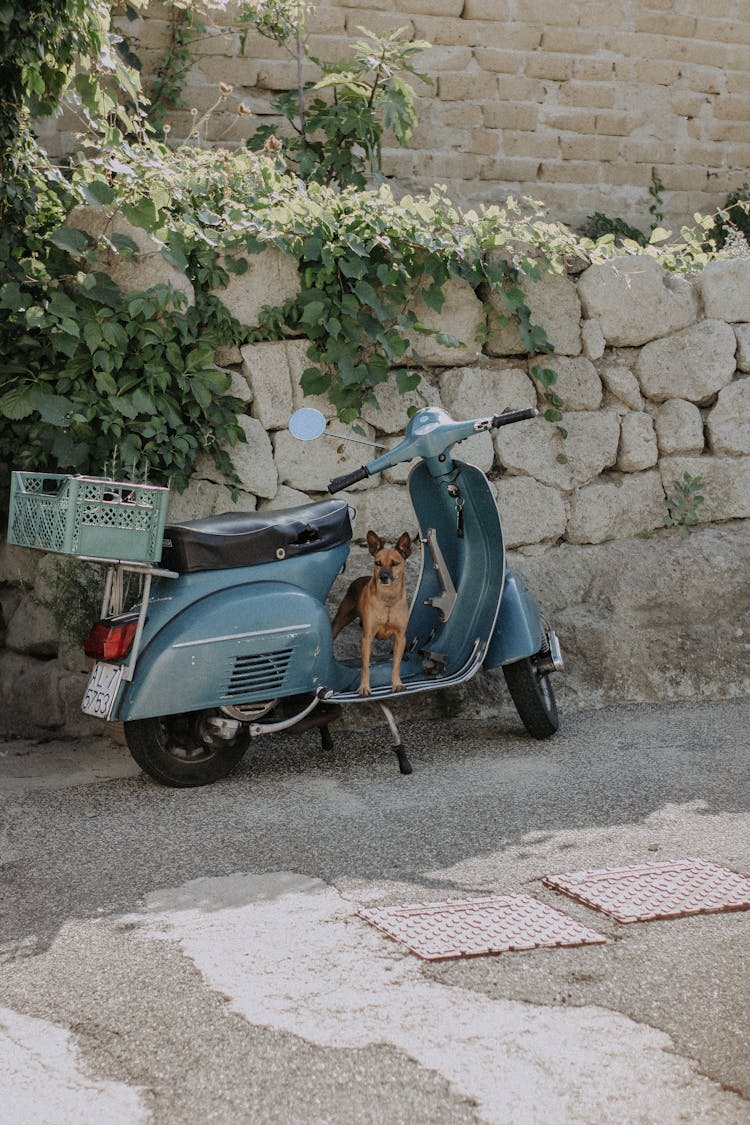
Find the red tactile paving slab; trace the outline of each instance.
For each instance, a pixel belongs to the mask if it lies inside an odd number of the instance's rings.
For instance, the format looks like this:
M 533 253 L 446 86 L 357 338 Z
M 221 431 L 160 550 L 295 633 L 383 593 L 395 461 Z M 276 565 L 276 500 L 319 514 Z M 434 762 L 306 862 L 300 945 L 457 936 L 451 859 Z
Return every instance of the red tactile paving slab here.
M 527 895 L 511 894 L 476 899 L 421 903 L 359 910 L 358 915 L 406 946 L 421 958 L 431 960 L 476 956 L 544 947 L 571 946 L 606 942 L 605 937 L 557 910 Z
M 677 860 L 597 870 L 590 870 L 546 876 L 542 881 L 546 885 L 611 916 L 622 923 L 628 923 L 680 917 L 704 913 L 735 911 L 750 908 L 750 878 L 701 858 L 686 858 Z

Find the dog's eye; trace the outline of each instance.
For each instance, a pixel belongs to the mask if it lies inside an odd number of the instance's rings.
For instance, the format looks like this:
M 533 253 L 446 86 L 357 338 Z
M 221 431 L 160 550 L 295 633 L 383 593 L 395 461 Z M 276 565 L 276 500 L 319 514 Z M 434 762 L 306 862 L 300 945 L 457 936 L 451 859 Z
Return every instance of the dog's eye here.
M 391 564 L 391 567 L 394 568 L 398 567 L 400 564 L 399 562 L 394 560 Z

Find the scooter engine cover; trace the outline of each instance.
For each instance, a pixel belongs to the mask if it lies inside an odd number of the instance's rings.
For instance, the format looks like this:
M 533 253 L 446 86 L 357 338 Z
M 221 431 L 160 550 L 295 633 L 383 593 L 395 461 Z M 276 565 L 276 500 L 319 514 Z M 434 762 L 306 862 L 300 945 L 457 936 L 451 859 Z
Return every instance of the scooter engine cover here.
M 260 564 L 322 550 L 348 542 L 353 537 L 348 505 L 345 500 L 331 499 L 280 510 L 266 510 L 262 512 L 231 512 L 197 520 L 167 525 L 164 534 L 164 545 L 161 562 L 164 567 L 182 573 L 222 569 Z
M 117 717 L 125 720 L 218 707 L 313 692 L 321 686 L 331 665 L 332 649 L 330 622 L 321 603 L 298 587 L 276 582 L 257 582 L 218 591 L 192 604 L 157 633 L 141 652 L 133 682 L 127 686 Z

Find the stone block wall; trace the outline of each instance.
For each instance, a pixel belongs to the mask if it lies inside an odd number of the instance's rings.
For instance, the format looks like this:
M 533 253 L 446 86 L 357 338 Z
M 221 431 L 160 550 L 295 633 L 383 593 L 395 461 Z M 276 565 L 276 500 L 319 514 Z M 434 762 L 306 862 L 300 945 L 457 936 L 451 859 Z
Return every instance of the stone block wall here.
M 410 405 L 439 404 L 457 418 L 470 418 L 541 403 L 529 368 L 539 359 L 555 368 L 564 409 L 560 427 L 540 418 L 469 439 L 455 454 L 487 471 L 499 507 L 512 565 L 523 574 L 559 630 L 569 666 L 560 681 L 564 701 L 577 705 L 750 693 L 750 375 L 750 259 L 717 260 L 690 279 L 666 273 L 655 259 L 644 255 L 594 264 L 579 275 L 549 276 L 528 286 L 528 301 L 557 349 L 554 357 L 527 357 L 514 333 L 494 326 L 481 354 L 472 343 L 453 349 L 435 343 L 419 391 L 401 397 L 392 381 L 383 384 L 378 406 L 364 410 L 363 434 L 387 445 L 400 439 Z M 298 382 L 307 362 L 305 339 L 226 348 L 219 357 L 246 409 L 241 418 L 247 441 L 231 452 L 243 486 L 236 506 L 246 510 L 288 507 L 322 495 L 330 479 L 371 459 L 370 451 L 347 438 L 361 436 L 335 420 L 326 400 L 304 398 Z M 74 734 L 92 726 L 77 713 L 86 671 L 83 655 L 59 643 L 43 600 L 49 595 L 53 557 L 0 544 L 0 731 L 19 733 L 60 728 Z M 370 559 L 362 544 L 370 526 L 390 540 L 416 529 L 405 482 L 410 466 L 401 466 L 357 485 L 348 493 L 356 515 L 352 560 L 332 592 L 331 612 L 352 577 L 368 571 Z M 267 293 L 269 276 L 294 286 L 293 261 L 271 249 L 251 259 L 248 273 L 233 277 L 219 296 L 244 320 Z M 234 505 L 228 485 L 205 456 L 185 493 L 171 496 L 169 518 L 176 521 L 228 511 Z M 435 328 L 470 342 L 487 313 L 470 286 L 455 282 L 441 314 L 430 312 Z M 667 503 L 685 473 L 700 479 L 704 503 L 694 508 L 699 530 L 669 529 Z M 336 438 L 301 444 L 285 428 L 293 408 L 315 404 L 326 413 Z M 455 705 L 488 706 L 486 682 Z
M 303 339 L 253 344 L 220 356 L 249 406 L 244 422 L 248 442 L 232 454 L 243 481 L 245 507 L 284 504 L 324 493 L 328 480 L 369 460 L 368 451 L 346 437 L 366 435 L 385 444 L 399 440 L 411 406 L 440 405 L 460 419 L 534 405 L 544 407 L 530 369 L 540 363 L 557 371 L 555 390 L 564 403 L 559 425 L 540 418 L 471 439 L 457 453 L 488 472 L 504 520 L 507 546 L 534 554 L 562 542 L 585 545 L 652 533 L 668 524 L 667 500 L 685 472 L 703 479 L 704 504 L 695 512 L 700 523 L 750 518 L 750 258 L 715 261 L 691 279 L 666 272 L 654 257 L 620 257 L 590 266 L 579 275 L 549 275 L 525 285 L 534 321 L 543 325 L 556 350 L 552 357 L 526 356 L 514 331 L 493 325 L 482 353 L 474 344 L 419 346 L 426 359 L 420 389 L 402 397 L 393 378 L 378 388 L 379 406 L 366 406 L 359 432 L 333 421 L 329 428 L 341 438 L 305 444 L 294 441 L 285 426 L 293 408 L 314 404 L 333 417 L 326 400 L 305 398 L 299 384 L 309 342 Z M 371 526 L 393 538 L 403 530 L 408 467 L 399 467 L 353 487 L 359 538 Z M 462 341 L 473 340 L 487 313 L 469 285 L 452 282 L 441 314 L 430 313 L 436 328 Z M 229 503 L 227 486 L 206 459 L 186 493 L 173 499 L 172 516 L 211 515 Z M 221 298 L 236 311 L 253 306 L 273 251 L 252 260 L 248 273 L 231 279 Z
M 697 210 L 708 214 L 749 177 L 750 145 L 748 98 L 750 91 L 750 0 L 624 0 L 619 4 L 565 0 L 317 0 L 310 25 L 312 54 L 329 61 L 343 58 L 361 26 L 380 32 L 404 26 L 409 36 L 431 42 L 419 66 L 433 78 L 433 86 L 417 82 L 419 125 L 408 149 L 387 145 L 383 170 L 407 190 L 427 189 L 437 182 L 446 184 L 456 202 L 465 205 L 502 201 L 509 192 L 532 195 L 548 204 L 553 217 L 576 227 L 597 209 L 647 228 L 650 220 L 648 189 L 654 168 L 664 184 L 667 222 L 684 222 Z M 238 5 L 229 2 L 223 14 L 214 9 L 215 25 L 194 42 L 195 60 L 185 91 L 186 109 L 169 113 L 173 139 L 185 139 L 191 130 L 190 106 L 202 115 L 216 100 L 219 81 L 233 85 L 232 94 L 208 122 L 205 143 L 227 146 L 241 144 L 258 125 L 272 120 L 270 102 L 276 93 L 296 86 L 296 71 L 287 54 L 257 34 L 249 34 L 244 56 L 240 54 L 238 33 L 230 27 Z M 152 2 L 143 19 L 123 25 L 143 63 L 146 87 L 169 41 L 170 6 Z M 42 123 L 43 137 L 54 152 L 75 148 L 75 117 Z M 240 102 L 252 109 L 253 116 L 238 115 Z

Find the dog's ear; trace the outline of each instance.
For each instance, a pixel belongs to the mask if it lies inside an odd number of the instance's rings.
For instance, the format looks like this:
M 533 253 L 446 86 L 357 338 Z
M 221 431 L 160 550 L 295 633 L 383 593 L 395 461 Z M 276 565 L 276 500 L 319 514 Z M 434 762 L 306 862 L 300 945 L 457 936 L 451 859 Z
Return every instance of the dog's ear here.
M 394 546 L 405 559 L 410 556 L 412 547 L 412 542 L 409 534 L 405 532 L 400 537 Z
M 379 551 L 383 549 L 384 543 L 374 531 L 368 530 L 366 537 L 368 548 L 371 555 L 375 556 Z

